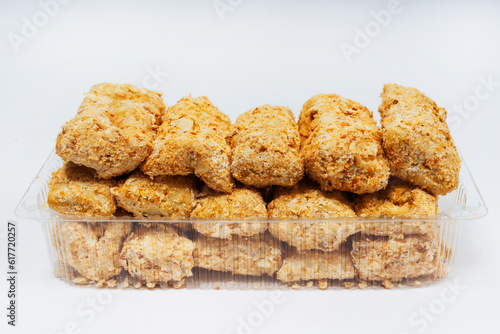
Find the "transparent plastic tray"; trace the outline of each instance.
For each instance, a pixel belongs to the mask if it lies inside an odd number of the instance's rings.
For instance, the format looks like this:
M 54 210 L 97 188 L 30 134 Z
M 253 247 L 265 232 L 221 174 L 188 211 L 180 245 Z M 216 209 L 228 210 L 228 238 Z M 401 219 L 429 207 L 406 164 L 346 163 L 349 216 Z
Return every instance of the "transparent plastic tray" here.
M 364 234 L 358 233 L 348 237 L 337 252 L 314 251 L 307 253 L 298 252 L 291 246 L 270 236 L 269 232 L 249 238 L 235 237 L 227 241 L 204 237 L 194 230 L 189 219 L 152 219 L 129 217 L 106 217 L 70 216 L 61 214 L 47 207 L 48 186 L 52 173 L 62 166 L 63 162 L 53 151 L 15 209 L 15 214 L 21 218 L 36 220 L 42 223 L 55 273 L 60 278 L 71 283 L 113 287 L 148 287 L 252 289 L 261 288 L 314 288 L 382 286 L 388 287 L 422 286 L 447 276 L 452 269 L 457 251 L 456 247 L 463 221 L 476 220 L 487 214 L 487 208 L 463 159 L 458 189 L 439 199 L 439 213 L 433 216 L 384 219 L 361 218 L 345 219 L 228 219 L 196 220 L 208 223 L 269 223 L 286 222 L 292 224 L 310 222 L 315 224 L 322 223 L 327 227 L 342 224 L 357 224 Z M 374 237 L 366 236 L 388 228 L 397 233 L 405 224 L 429 224 L 433 226 L 427 235 L 406 235 L 402 238 Z M 107 238 L 106 233 L 113 226 L 124 233 L 118 238 Z M 76 227 L 80 230 L 78 237 L 67 234 Z M 134 244 L 124 251 L 124 243 Z M 171 230 L 179 236 L 172 237 Z

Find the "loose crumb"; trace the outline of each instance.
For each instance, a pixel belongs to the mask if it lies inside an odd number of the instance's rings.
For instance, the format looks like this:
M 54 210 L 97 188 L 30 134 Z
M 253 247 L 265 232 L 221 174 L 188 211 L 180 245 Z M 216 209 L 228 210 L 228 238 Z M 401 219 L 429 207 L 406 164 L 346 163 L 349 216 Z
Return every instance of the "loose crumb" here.
M 181 279 L 183 280 L 173 282 L 173 288 L 178 289 L 182 288 L 185 284 L 185 279 Z
M 384 287 L 384 288 L 388 289 L 392 289 L 394 285 L 393 284 L 392 282 L 388 280 L 384 280 L 382 283 L 382 284 Z
M 352 282 L 344 282 L 343 284 L 346 289 L 350 289 L 354 287 L 356 285 Z
M 114 279 L 110 280 L 109 280 L 106 282 L 108 287 L 111 288 L 113 288 L 117 286 L 117 281 Z
M 128 277 L 126 277 L 121 285 L 123 288 L 128 288 L 130 286 L 129 282 Z
M 72 280 L 76 284 L 86 284 L 88 280 L 84 277 L 80 276 L 81 277 L 78 277 Z

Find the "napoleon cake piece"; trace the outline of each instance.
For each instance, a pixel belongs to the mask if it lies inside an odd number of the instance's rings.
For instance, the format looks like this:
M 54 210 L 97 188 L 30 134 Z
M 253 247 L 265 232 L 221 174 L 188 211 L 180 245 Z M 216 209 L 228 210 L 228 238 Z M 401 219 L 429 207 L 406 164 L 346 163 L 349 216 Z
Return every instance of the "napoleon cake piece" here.
M 384 237 L 362 234 L 352 237 L 352 247 L 351 256 L 355 267 L 361 280 L 374 281 L 400 281 L 406 278 L 413 278 L 436 273 L 438 266 L 438 261 L 444 261 L 444 254 L 440 252 L 439 241 L 436 236 L 431 234 L 425 235 L 412 235 L 401 239 L 389 237 Z
M 254 235 L 250 237 L 235 236 L 231 239 L 210 238 L 198 233 L 195 238 L 195 244 L 194 257 L 196 266 L 210 270 L 226 272 L 231 272 L 235 274 L 260 276 L 264 274 L 273 275 L 280 268 L 282 261 L 282 255 L 279 241 L 273 238 L 267 233 Z
M 221 112 L 205 97 L 195 97 L 187 96 L 178 101 L 174 106 L 169 107 L 163 118 L 163 122 L 158 131 L 152 152 L 141 167 L 144 173 L 150 176 L 169 175 L 186 175 L 194 173 L 211 188 L 221 192 L 230 193 L 235 185 L 230 171 L 231 157 L 232 153 L 229 143 L 233 128 L 229 117 Z
M 215 193 L 200 199 L 195 208 L 191 214 L 191 218 L 209 218 L 212 220 L 220 218 L 225 219 L 256 218 L 267 218 L 267 212 L 266 205 L 260 192 L 256 190 L 245 188 L 235 188 L 231 194 Z M 249 236 L 267 231 L 267 222 L 223 222 L 201 221 L 192 220 L 193 228 L 206 236 L 227 239 L 234 235 Z
M 293 187 L 287 188 L 280 187 L 276 189 L 273 200 L 268 205 L 269 218 L 291 219 L 306 218 L 352 218 L 356 216 L 351 203 L 344 193 L 339 191 L 325 192 L 315 187 L 309 182 L 303 180 Z M 351 235 L 360 230 L 361 224 L 354 222 L 280 222 L 270 221 L 269 226 L 270 232 L 279 240 L 284 241 L 300 250 L 319 249 L 326 251 L 332 251 L 338 249 L 341 243 Z
M 236 130 L 231 142 L 231 146 L 233 150 L 233 160 L 231 168 L 234 177 L 244 184 L 261 188 L 267 187 L 272 185 L 291 186 L 297 183 L 303 176 L 303 158 L 299 150 L 300 143 L 298 129 L 292 112 L 287 107 L 264 105 L 253 109 L 239 116 L 235 124 Z
M 92 87 L 83 101 L 76 116 L 62 127 L 62 132 L 57 136 L 56 153 L 66 161 L 69 161 L 95 169 L 99 178 L 109 178 L 127 173 L 137 168 L 151 152 L 156 128 L 160 122 L 161 115 L 166 109 L 160 93 L 126 84 L 115 84 L 103 83 Z
M 461 162 L 446 122 L 447 115 L 446 110 L 437 106 L 435 102 L 416 89 L 392 84 L 385 84 L 381 95 L 383 104 L 378 108 L 382 118 L 383 142 L 385 152 L 390 162 L 392 174 L 419 186 L 436 195 L 444 195 L 454 190 L 458 187 Z
M 193 253 L 194 245 L 192 241 L 180 235 L 172 228 L 163 223 L 154 223 L 147 227 L 140 224 L 137 225 L 137 230 L 131 234 L 124 243 L 120 258 L 120 262 L 130 275 L 135 278 L 144 283 L 149 287 L 153 287 L 158 283 L 165 282 L 179 282 L 186 277 L 192 276 L 192 269 L 194 265 Z
M 72 267 L 81 275 L 87 279 L 92 281 L 101 282 L 105 281 L 119 274 L 122 270 L 119 260 L 119 256 L 123 241 L 130 232 L 132 228 L 132 223 L 128 222 L 114 222 L 96 223 L 74 222 L 63 222 L 54 225 L 52 232 L 52 236 L 56 250 L 59 250 L 61 258 L 64 262 Z
M 121 186 L 112 189 L 118 205 L 127 211 L 132 213 L 137 217 L 157 217 L 180 218 L 188 218 L 196 203 L 196 198 L 195 179 L 191 176 L 157 176 L 152 179 L 138 170 L 131 174 Z
M 112 216 L 116 210 L 116 202 L 111 192 L 111 188 L 117 185 L 117 181 L 111 180 L 98 179 L 95 171 L 86 167 L 67 162 L 60 169 L 53 173 L 52 177 L 49 183 L 49 190 L 47 198 L 47 203 L 49 207 L 61 213 L 71 215 L 106 216 Z
M 318 94 L 307 101 L 304 105 L 299 118 L 299 127 L 302 141 L 301 150 L 305 159 L 305 170 L 309 177 L 318 182 L 323 190 L 328 191 L 336 189 L 360 194 L 371 193 L 386 187 L 390 174 L 390 168 L 382 147 L 380 130 L 375 121 L 371 112 L 365 107 L 358 103 L 334 94 Z
M 355 206 L 356 214 L 360 217 L 381 217 L 388 218 L 409 217 L 420 218 L 424 216 L 436 215 L 438 211 L 437 197 L 428 193 L 419 187 L 393 177 L 389 182 L 387 188 L 375 193 L 363 195 L 357 198 Z M 433 227 L 433 223 L 419 220 L 411 221 L 382 222 L 364 223 L 362 231 L 367 234 L 398 237 L 400 238 L 405 235 L 418 234 L 424 234 L 431 231 Z
M 342 280 L 355 278 L 356 273 L 350 255 L 349 249 L 343 246 L 334 251 L 328 252 L 324 252 L 317 250 L 312 250 L 303 252 L 299 252 L 295 250 L 290 250 L 283 260 L 283 264 L 277 273 L 277 279 L 284 282 L 304 281 L 315 280 L 335 279 Z

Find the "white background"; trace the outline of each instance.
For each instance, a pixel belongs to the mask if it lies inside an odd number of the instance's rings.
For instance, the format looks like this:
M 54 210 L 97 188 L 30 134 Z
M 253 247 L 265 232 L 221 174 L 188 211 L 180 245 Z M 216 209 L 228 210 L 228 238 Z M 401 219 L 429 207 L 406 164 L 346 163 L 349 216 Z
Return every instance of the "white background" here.
M 76 312 L 90 298 L 102 297 L 103 290 L 74 287 L 53 277 L 41 228 L 37 222 L 18 220 L 19 269 L 18 328 L 6 327 L 6 257 L 5 228 L 8 219 L 15 219 L 14 208 L 54 145 L 60 126 L 74 115 L 86 91 L 95 83 L 110 82 L 152 86 L 163 92 L 167 104 L 172 105 L 185 94 L 205 95 L 234 121 L 238 114 L 265 103 L 289 106 L 297 116 L 305 100 L 317 93 L 337 93 L 360 102 L 376 112 L 383 83 L 394 82 L 419 88 L 448 109 L 455 139 L 491 211 L 483 220 L 464 224 L 459 246 L 456 271 L 450 278 L 431 287 L 401 290 L 287 291 L 281 304 L 257 327 L 246 332 L 263 333 L 406 333 L 500 333 L 500 291 L 499 250 L 498 155 L 500 112 L 500 3 L 492 1 L 401 1 L 397 13 L 385 18 L 384 27 L 375 22 L 372 11 L 388 10 L 388 1 L 277 1 L 223 0 L 231 9 L 219 15 L 212 0 L 196 1 L 73 1 L 55 8 L 49 19 L 38 1 L 0 1 L 0 132 L 1 136 L 0 259 L 1 333 L 62 333 L 66 332 L 93 333 L 236 333 L 239 319 L 246 319 L 257 311 L 253 303 L 270 299 L 270 291 L 125 290 L 120 292 L 93 317 Z M 462 287 L 455 299 L 426 320 L 418 313 L 438 303 L 448 284 L 455 279 Z M 355 43 L 356 30 L 372 29 L 370 40 Z M 340 49 L 343 42 L 359 49 L 349 60 Z M 497 83 L 490 91 L 480 82 L 489 78 Z M 150 71 L 169 72 L 153 82 Z M 470 110 L 460 115 L 456 106 L 465 103 Z M 28 31 L 27 26 L 35 21 L 38 31 Z M 18 45 L 11 43 L 12 38 L 23 41 Z

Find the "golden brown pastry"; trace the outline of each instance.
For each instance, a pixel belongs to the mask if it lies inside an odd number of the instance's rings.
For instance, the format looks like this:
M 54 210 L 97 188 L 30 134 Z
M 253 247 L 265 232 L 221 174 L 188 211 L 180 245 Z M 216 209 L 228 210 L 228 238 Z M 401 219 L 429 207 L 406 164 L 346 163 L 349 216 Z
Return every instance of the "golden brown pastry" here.
M 145 284 L 149 287 L 153 287 L 160 282 L 179 282 L 186 277 L 192 276 L 192 269 L 194 265 L 193 253 L 194 245 L 192 241 L 186 238 L 181 236 L 172 228 L 163 223 L 155 223 L 148 226 L 137 224 L 137 230 L 131 234 L 124 243 L 120 256 L 120 263 L 129 274 Z
M 56 225 L 52 231 L 52 237 L 57 250 L 59 250 L 63 261 L 74 268 L 80 274 L 89 280 L 99 282 L 107 280 L 119 274 L 122 270 L 119 260 L 119 255 L 123 241 L 130 232 L 132 227 L 132 223 L 128 222 L 84 223 L 86 222 L 61 222 Z
M 381 95 L 382 103 L 379 109 L 382 119 L 383 146 L 390 163 L 392 174 L 419 186 L 436 195 L 444 195 L 456 189 L 458 185 L 461 162 L 446 122 L 446 110 L 437 106 L 435 102 L 416 89 L 392 84 L 385 84 Z
M 226 219 L 237 218 L 267 218 L 267 212 L 266 205 L 259 191 L 246 188 L 237 188 L 230 194 L 225 194 L 217 193 L 200 199 L 196 207 L 191 214 L 191 218 L 209 218 L 214 219 L 221 218 Z M 195 230 L 207 236 L 212 237 L 228 239 L 233 235 L 249 236 L 267 231 L 267 222 L 215 222 L 203 221 L 197 222 L 193 220 L 192 224 Z
M 113 180 L 98 179 L 95 171 L 89 168 L 83 166 L 79 166 L 70 162 L 66 162 L 60 169 L 53 173 L 52 177 L 49 183 L 49 190 L 47 198 L 47 203 L 49 207 L 61 213 L 71 215 L 106 216 L 110 216 L 114 214 L 116 210 L 116 203 L 110 189 L 118 183 Z
M 169 175 L 187 175 L 193 173 L 203 181 L 211 188 L 217 191 L 230 193 L 235 185 L 230 171 L 231 157 L 232 153 L 229 143 L 233 130 L 229 117 L 221 112 L 205 97 L 195 97 L 187 96 L 178 101 L 174 106 L 168 108 L 155 140 L 153 151 L 141 167 L 144 173 L 150 176 Z
M 351 254 L 352 260 L 361 280 L 376 281 L 400 281 L 405 278 L 412 278 L 435 273 L 438 268 L 438 260 L 443 261 L 445 255 L 440 252 L 439 241 L 434 235 L 416 235 L 408 236 L 402 239 L 361 234 L 353 237 Z
M 151 153 L 153 138 L 161 116 L 165 109 L 161 94 L 145 89 L 126 84 L 115 84 L 103 83 L 92 87 L 83 101 L 76 116 L 62 127 L 62 132 L 57 136 L 56 153 L 66 161 L 69 161 L 95 169 L 99 178 L 109 178 L 127 173 L 135 169 Z
M 300 252 L 290 249 L 283 261 L 283 264 L 277 273 L 277 279 L 286 282 L 332 279 L 339 279 L 341 280 L 354 278 L 356 274 L 350 255 L 348 247 L 342 247 L 332 252 L 324 252 L 317 250 L 312 250 L 304 252 Z
M 196 203 L 196 198 L 195 179 L 190 176 L 158 176 L 153 179 L 143 174 L 141 171 L 137 170 L 120 186 L 112 189 L 112 192 L 116 199 L 118 205 L 127 211 L 132 213 L 137 217 L 157 217 L 180 218 L 188 218 Z
M 363 195 L 358 197 L 355 204 L 356 214 L 360 217 L 379 217 L 386 218 L 409 217 L 415 218 L 437 214 L 438 210 L 437 197 L 428 193 L 419 187 L 393 177 L 389 182 L 387 188 L 375 193 Z M 410 221 L 381 222 L 363 223 L 362 231 L 367 234 L 401 237 L 405 235 L 418 234 L 425 234 L 433 229 L 434 223 L 420 220 Z
M 235 236 L 231 239 L 223 239 L 206 237 L 200 234 L 196 235 L 194 255 L 196 266 L 207 269 L 228 272 L 235 274 L 260 276 L 264 274 L 273 275 L 280 268 L 282 260 L 280 245 L 279 241 L 273 238 L 267 233 L 254 235 L 250 237 Z
M 231 142 L 231 146 L 233 150 L 233 160 L 231 168 L 234 177 L 244 184 L 261 188 L 273 185 L 291 186 L 298 182 L 303 176 L 303 158 L 299 150 L 300 143 L 298 129 L 292 112 L 286 107 L 265 105 L 253 109 L 239 116 L 235 124 L 236 130 Z
M 318 182 L 323 190 L 329 191 L 334 189 L 353 192 L 358 194 L 371 193 L 386 187 L 390 173 L 389 164 L 382 148 L 380 131 L 370 111 L 359 103 L 346 99 L 334 94 L 318 94 L 307 101 L 304 105 L 299 118 L 299 128 L 302 140 L 301 149 L 305 159 L 305 170 L 310 178 Z
M 293 187 L 289 188 L 280 187 L 275 191 L 274 198 L 268 205 L 269 218 L 293 219 L 302 218 L 352 218 L 356 216 L 351 203 L 345 195 L 339 191 L 327 192 L 322 191 L 307 181 L 302 181 Z M 341 243 L 351 235 L 360 230 L 361 225 L 355 222 L 300 222 L 278 222 L 269 221 L 269 230 L 278 239 L 284 241 L 300 250 L 319 249 L 326 251 L 332 251 L 338 249 Z

